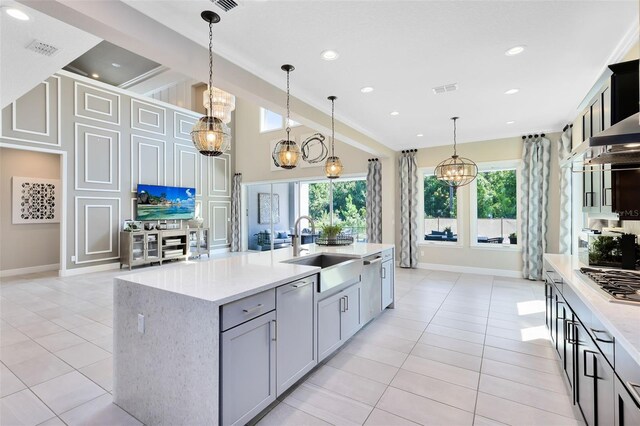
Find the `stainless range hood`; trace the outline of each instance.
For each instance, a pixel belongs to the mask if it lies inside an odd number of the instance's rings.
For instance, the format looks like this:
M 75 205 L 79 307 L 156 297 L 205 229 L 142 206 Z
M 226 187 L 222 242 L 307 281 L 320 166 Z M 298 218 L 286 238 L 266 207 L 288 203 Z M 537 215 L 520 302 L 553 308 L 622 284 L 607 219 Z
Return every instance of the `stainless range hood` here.
M 574 149 L 564 163 L 582 163 L 586 165 L 640 165 L 640 113 L 636 113 L 601 132 L 597 135 L 591 137 Z

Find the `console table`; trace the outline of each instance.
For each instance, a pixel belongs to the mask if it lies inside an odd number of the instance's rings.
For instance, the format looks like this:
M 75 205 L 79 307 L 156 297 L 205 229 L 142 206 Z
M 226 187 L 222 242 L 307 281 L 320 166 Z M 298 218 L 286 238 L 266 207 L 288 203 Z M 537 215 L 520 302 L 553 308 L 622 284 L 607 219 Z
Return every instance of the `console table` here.
M 187 259 L 189 256 L 189 241 L 188 230 L 162 230 L 140 231 L 129 232 L 127 231 L 121 231 L 120 236 L 120 269 L 125 265 L 129 266 L 130 271 L 133 266 L 153 263 L 157 262 L 161 265 L 164 261 L 180 259 Z

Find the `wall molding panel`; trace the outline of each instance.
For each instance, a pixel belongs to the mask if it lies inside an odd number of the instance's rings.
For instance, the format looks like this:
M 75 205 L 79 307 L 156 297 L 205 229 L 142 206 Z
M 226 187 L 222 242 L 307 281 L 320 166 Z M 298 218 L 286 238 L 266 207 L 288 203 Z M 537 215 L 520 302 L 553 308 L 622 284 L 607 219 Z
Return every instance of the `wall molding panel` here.
M 118 94 L 92 86 L 82 83 L 78 81 L 74 81 L 74 116 L 109 124 L 119 126 L 121 122 L 121 98 Z M 109 104 L 109 113 L 96 108 L 92 108 L 89 101 L 90 99 L 94 99 L 94 102 L 103 102 Z
M 113 130 L 85 124 L 75 123 L 75 139 L 74 160 L 75 168 L 75 191 L 121 192 L 121 151 L 120 132 Z M 106 169 L 100 166 L 101 162 L 105 162 L 108 179 L 102 181 L 99 177 L 93 178 L 91 174 Z M 104 145 L 105 140 L 109 145 L 105 153 L 105 148 L 100 149 L 100 145 Z
M 105 197 L 75 196 L 75 227 L 75 264 L 83 264 L 111 260 L 119 258 L 119 244 L 120 238 L 119 233 L 121 221 L 120 208 L 120 197 Z M 101 217 L 92 215 L 92 211 L 103 211 L 108 210 L 108 220 L 97 223 Z M 92 241 L 91 237 L 101 237 L 103 241 Z M 89 247 L 97 247 L 93 251 Z M 101 248 L 106 243 L 106 248 Z M 82 230 L 82 234 L 78 231 Z
M 231 213 L 231 201 L 209 201 L 208 210 L 208 223 L 211 234 L 210 239 L 210 247 L 217 247 L 229 244 L 230 215 Z
M 130 165 L 131 175 L 131 192 L 136 192 L 137 184 L 162 185 L 166 185 L 166 144 L 164 140 L 133 134 L 131 136 L 131 161 Z M 152 152 L 155 153 L 155 160 L 144 155 Z
M 57 76 L 51 76 L 22 97 L 14 101 L 2 111 L 2 138 L 22 142 L 55 146 L 61 147 L 61 78 Z M 43 110 L 43 128 L 27 128 L 32 123 L 37 115 L 34 111 L 41 106 Z
M 123 219 L 135 219 L 137 200 L 135 194 L 138 184 L 196 187 L 196 208 L 211 232 L 211 248 L 225 250 L 230 243 L 231 182 L 234 166 L 231 152 L 215 158 L 201 156 L 193 146 L 190 133 L 201 114 L 66 71 L 60 71 L 36 85 L 34 89 L 2 109 L 0 117 L 0 145 L 28 151 L 47 152 L 62 156 L 60 162 L 62 189 L 60 236 L 60 274 L 69 275 L 118 267 L 120 234 Z
M 131 113 L 131 128 L 159 135 L 166 136 L 166 109 L 134 98 L 132 98 L 130 103 Z

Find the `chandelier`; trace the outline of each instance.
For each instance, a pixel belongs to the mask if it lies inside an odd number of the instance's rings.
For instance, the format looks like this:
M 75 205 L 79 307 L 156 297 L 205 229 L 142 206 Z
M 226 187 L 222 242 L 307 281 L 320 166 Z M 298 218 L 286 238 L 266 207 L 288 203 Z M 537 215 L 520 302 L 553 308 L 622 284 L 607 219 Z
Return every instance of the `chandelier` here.
M 337 98 L 336 96 L 330 96 L 327 98 L 331 101 L 332 109 L 331 121 L 332 125 L 331 153 L 331 156 L 328 157 L 325 166 L 325 173 L 328 179 L 334 179 L 339 178 L 342 171 L 343 167 L 342 163 L 339 157 L 335 156 L 335 151 L 334 146 L 335 140 L 334 103 Z
M 284 64 L 281 68 L 287 75 L 287 94 L 286 107 L 287 111 L 286 126 L 286 139 L 283 139 L 277 142 L 272 153 L 272 158 L 276 166 L 286 169 L 292 169 L 297 166 L 300 158 L 300 150 L 295 141 L 291 140 L 290 135 L 291 128 L 290 123 L 290 73 L 295 69 L 293 65 Z
M 209 156 L 219 156 L 228 150 L 230 146 L 231 137 L 229 128 L 222 120 L 213 114 L 214 108 L 213 92 L 211 89 L 208 94 L 208 109 L 207 114 L 199 119 L 194 126 L 191 133 L 193 143 L 196 148 L 202 155 Z M 220 16 L 214 12 L 210 11 L 202 11 L 201 16 L 209 25 L 209 82 L 208 87 L 213 89 L 213 53 L 212 30 L 213 24 L 220 21 Z
M 203 92 L 203 106 L 208 110 L 208 114 L 221 120 L 227 125 L 231 120 L 231 112 L 235 110 L 235 96 L 232 95 L 218 88 L 209 86 L 209 88 Z M 210 110 L 210 103 L 209 99 L 211 95 L 212 101 L 213 111 Z
M 457 143 L 456 138 L 456 122 L 460 117 L 452 117 L 454 132 L 454 152 L 452 156 L 438 164 L 434 172 L 435 177 L 443 183 L 446 184 L 452 188 L 455 188 L 469 184 L 476 178 L 478 171 L 477 165 L 471 160 L 457 155 L 456 146 Z

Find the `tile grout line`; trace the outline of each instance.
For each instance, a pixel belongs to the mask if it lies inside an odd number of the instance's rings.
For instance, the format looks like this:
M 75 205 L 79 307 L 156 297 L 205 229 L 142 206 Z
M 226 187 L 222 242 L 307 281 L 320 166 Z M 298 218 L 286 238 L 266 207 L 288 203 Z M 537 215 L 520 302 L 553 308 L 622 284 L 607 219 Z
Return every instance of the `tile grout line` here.
M 473 419 L 472 424 L 475 425 L 477 413 L 477 409 L 478 397 L 480 393 L 480 383 L 482 376 L 482 370 L 484 359 L 484 354 L 486 339 L 487 334 L 486 333 L 488 325 L 488 316 L 487 318 L 487 322 L 485 325 L 485 333 L 483 343 L 479 370 L 478 381 L 476 391 L 476 397 L 474 403 L 473 415 Z M 490 306 L 491 304 L 491 300 L 493 296 L 493 291 L 495 276 L 491 283 L 490 300 Z M 491 308 L 489 307 L 488 315 Z

